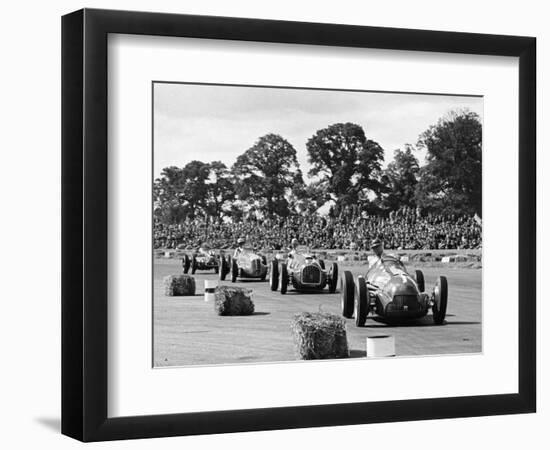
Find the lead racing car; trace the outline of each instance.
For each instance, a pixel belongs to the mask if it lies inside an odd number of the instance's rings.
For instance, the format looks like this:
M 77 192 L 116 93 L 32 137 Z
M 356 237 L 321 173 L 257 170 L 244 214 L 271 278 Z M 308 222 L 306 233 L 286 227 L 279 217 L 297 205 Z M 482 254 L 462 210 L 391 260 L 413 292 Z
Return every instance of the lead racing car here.
M 226 278 L 227 274 L 231 273 L 231 281 L 235 282 L 239 279 L 257 279 L 264 281 L 266 278 L 268 270 L 267 261 L 265 255 L 257 254 L 253 248 L 245 248 L 236 256 L 232 258 L 223 256 L 220 257 L 220 269 L 219 274 L 222 281 Z
M 270 275 L 270 287 L 272 291 L 280 290 L 281 294 L 286 294 L 289 285 L 291 285 L 298 291 L 307 292 L 323 290 L 328 284 L 328 289 L 330 293 L 335 293 L 338 281 L 338 266 L 335 262 L 331 264 L 328 270 L 325 269 L 325 265 L 323 260 L 318 259 L 307 250 L 298 250 L 293 253 L 289 253 L 285 262 L 280 263 L 276 260 L 271 260 Z
M 198 253 L 194 253 L 191 258 L 186 254 L 183 255 L 182 264 L 184 273 L 187 274 L 191 268 L 191 274 L 195 274 L 196 270 L 211 270 L 213 269 L 216 274 L 219 270 L 219 260 L 213 251 L 209 250 Z
M 387 319 L 416 319 L 426 316 L 429 310 L 432 310 L 434 324 L 443 324 L 447 308 L 448 286 L 446 276 L 439 276 L 431 294 L 425 293 L 424 277 L 422 271 L 416 269 L 414 277 L 406 271 L 404 264 L 395 257 L 388 255 L 382 255 L 367 272 L 366 276 L 358 276 L 355 282 L 351 272 L 345 271 L 341 280 L 341 301 L 342 315 L 347 318 L 355 317 L 355 324 L 359 327 L 364 326 L 370 312 Z

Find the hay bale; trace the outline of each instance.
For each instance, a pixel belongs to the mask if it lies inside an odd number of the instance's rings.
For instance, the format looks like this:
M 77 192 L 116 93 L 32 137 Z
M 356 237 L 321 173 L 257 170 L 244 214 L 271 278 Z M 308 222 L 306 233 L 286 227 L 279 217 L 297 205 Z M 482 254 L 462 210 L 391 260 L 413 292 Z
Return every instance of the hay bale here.
M 184 274 L 182 275 L 172 275 L 164 277 L 163 281 L 165 290 L 165 296 L 190 296 L 195 295 L 196 287 L 195 281 L 194 277 Z
M 295 316 L 291 326 L 295 344 L 296 355 L 301 359 L 307 360 L 316 359 L 324 359 L 345 358 L 349 357 L 349 351 L 346 332 L 345 321 L 339 316 L 333 314 L 323 313 L 302 313 Z
M 215 297 L 214 308 L 217 314 L 221 316 L 250 315 L 254 313 L 254 304 L 250 297 L 253 290 L 237 287 L 223 285 L 217 287 L 215 290 Z

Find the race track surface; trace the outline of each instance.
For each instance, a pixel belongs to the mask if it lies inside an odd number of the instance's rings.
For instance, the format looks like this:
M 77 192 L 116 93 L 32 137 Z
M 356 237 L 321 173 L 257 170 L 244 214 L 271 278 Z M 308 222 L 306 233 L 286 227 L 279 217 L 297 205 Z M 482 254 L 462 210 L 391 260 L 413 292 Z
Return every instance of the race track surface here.
M 305 311 L 312 312 L 322 311 L 340 315 L 340 293 L 329 294 L 327 289 L 322 293 L 307 294 L 296 292 L 291 287 L 286 295 L 270 291 L 267 281 L 243 281 L 234 284 L 253 289 L 255 315 L 240 317 L 216 316 L 213 305 L 204 301 L 204 279 L 218 279 L 213 271 L 196 273 L 197 294 L 193 297 L 165 297 L 162 281 L 163 276 L 181 274 L 181 262 L 176 259 L 154 259 L 153 345 L 155 366 L 174 366 L 253 363 L 295 360 L 294 345 L 290 326 L 294 315 Z M 438 275 L 447 275 L 449 287 L 449 301 L 445 325 L 434 326 L 430 311 L 425 318 L 407 324 L 389 325 L 369 316 L 365 328 L 356 328 L 353 319 L 346 319 L 348 341 L 352 357 L 365 357 L 365 337 L 389 333 L 395 336 L 397 356 L 477 353 L 482 351 L 482 269 L 443 267 L 419 267 L 425 274 L 426 292 L 430 292 Z M 350 270 L 356 275 L 365 273 L 367 266 L 339 266 L 339 272 Z M 409 271 L 417 267 L 407 264 Z

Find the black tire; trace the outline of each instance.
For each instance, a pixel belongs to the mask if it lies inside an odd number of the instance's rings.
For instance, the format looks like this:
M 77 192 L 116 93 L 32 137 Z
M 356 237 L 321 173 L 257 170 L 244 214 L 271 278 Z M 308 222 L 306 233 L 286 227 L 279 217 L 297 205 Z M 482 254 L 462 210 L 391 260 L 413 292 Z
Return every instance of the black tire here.
M 238 266 L 237 261 L 236 259 L 232 259 L 231 266 L 231 279 L 232 283 L 235 283 L 237 281 L 238 273 Z
M 221 281 L 224 281 L 226 277 L 228 271 L 227 268 L 227 264 L 228 264 L 226 259 L 225 256 L 221 255 L 220 257 L 219 266 L 219 277 Z
M 189 256 L 186 254 L 185 253 L 182 260 L 183 272 L 185 274 L 186 274 L 190 271 L 189 270 L 191 263 Z
M 277 260 L 272 260 L 270 266 L 269 282 L 271 291 L 277 291 L 278 287 L 279 279 L 279 269 Z
M 191 273 L 194 274 L 195 274 L 196 270 L 197 270 L 197 266 L 196 255 L 193 255 L 191 265 Z
M 338 280 L 338 266 L 335 262 L 331 264 L 329 271 L 329 293 L 335 293 L 336 291 Z
M 357 327 L 362 327 L 364 326 L 369 312 L 370 306 L 369 294 L 366 282 L 363 276 L 359 276 L 356 283 L 357 291 L 355 296 L 354 309 L 355 323 Z
M 420 270 L 415 270 L 415 277 L 418 288 L 421 293 L 425 291 L 425 284 L 423 272 Z
M 325 264 L 324 260 L 320 259 L 319 262 L 319 264 L 324 271 L 325 269 Z
M 288 286 L 288 274 L 287 267 L 286 263 L 282 263 L 280 269 L 280 277 L 279 275 L 280 283 L 280 290 L 281 294 L 286 294 Z
M 341 284 L 340 288 L 341 294 L 341 305 L 342 315 L 347 318 L 352 318 L 353 314 L 355 289 L 353 276 L 350 271 L 344 271 L 343 275 L 341 278 Z
M 440 276 L 438 279 L 434 288 L 433 299 L 434 303 L 432 307 L 433 319 L 435 324 L 439 325 L 443 324 L 445 319 L 447 307 L 448 293 L 448 285 L 447 280 L 445 276 Z

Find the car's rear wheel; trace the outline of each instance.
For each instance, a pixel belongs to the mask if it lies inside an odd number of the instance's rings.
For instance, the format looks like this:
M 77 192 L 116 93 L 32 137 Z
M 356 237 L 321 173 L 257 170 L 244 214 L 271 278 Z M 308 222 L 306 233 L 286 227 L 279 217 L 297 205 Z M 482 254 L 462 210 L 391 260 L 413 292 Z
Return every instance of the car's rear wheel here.
M 421 293 L 425 291 L 425 284 L 423 272 L 420 270 L 415 270 L 415 277 L 418 288 Z
M 279 280 L 278 260 L 272 260 L 271 263 L 269 278 L 270 288 L 273 291 L 277 291 Z
M 197 269 L 197 262 L 196 255 L 193 255 L 191 265 L 191 273 L 194 275 Z
M 366 282 L 364 276 L 359 276 L 357 279 L 357 291 L 355 297 L 354 311 L 355 321 L 357 327 L 364 327 L 369 311 L 370 307 L 369 294 Z
M 224 281 L 226 277 L 228 271 L 227 268 L 228 261 L 226 259 L 224 255 L 220 255 L 219 268 L 219 277 L 221 281 Z
M 280 269 L 280 277 L 279 275 L 280 283 L 280 290 L 281 294 L 286 294 L 287 291 L 289 278 L 288 277 L 288 272 L 286 263 L 282 263 Z
M 335 293 L 336 291 L 338 280 L 338 266 L 335 262 L 331 264 L 329 271 L 329 292 L 331 293 Z
M 185 274 L 186 274 L 190 271 L 189 270 L 191 264 L 191 261 L 188 255 L 186 254 L 185 253 L 182 260 L 183 272 Z
M 433 297 L 433 304 L 432 308 L 433 318 L 435 324 L 439 325 L 443 324 L 446 315 L 448 294 L 448 285 L 447 280 L 445 276 L 440 276 L 438 279 L 434 288 Z
M 238 266 L 237 261 L 236 259 L 232 259 L 231 266 L 231 279 L 232 283 L 235 283 L 237 281 L 238 273 Z
M 354 302 L 355 289 L 353 276 L 350 271 L 344 271 L 343 275 L 341 278 L 341 284 L 340 288 L 341 294 L 341 305 L 342 315 L 347 318 L 351 318 L 353 316 Z

